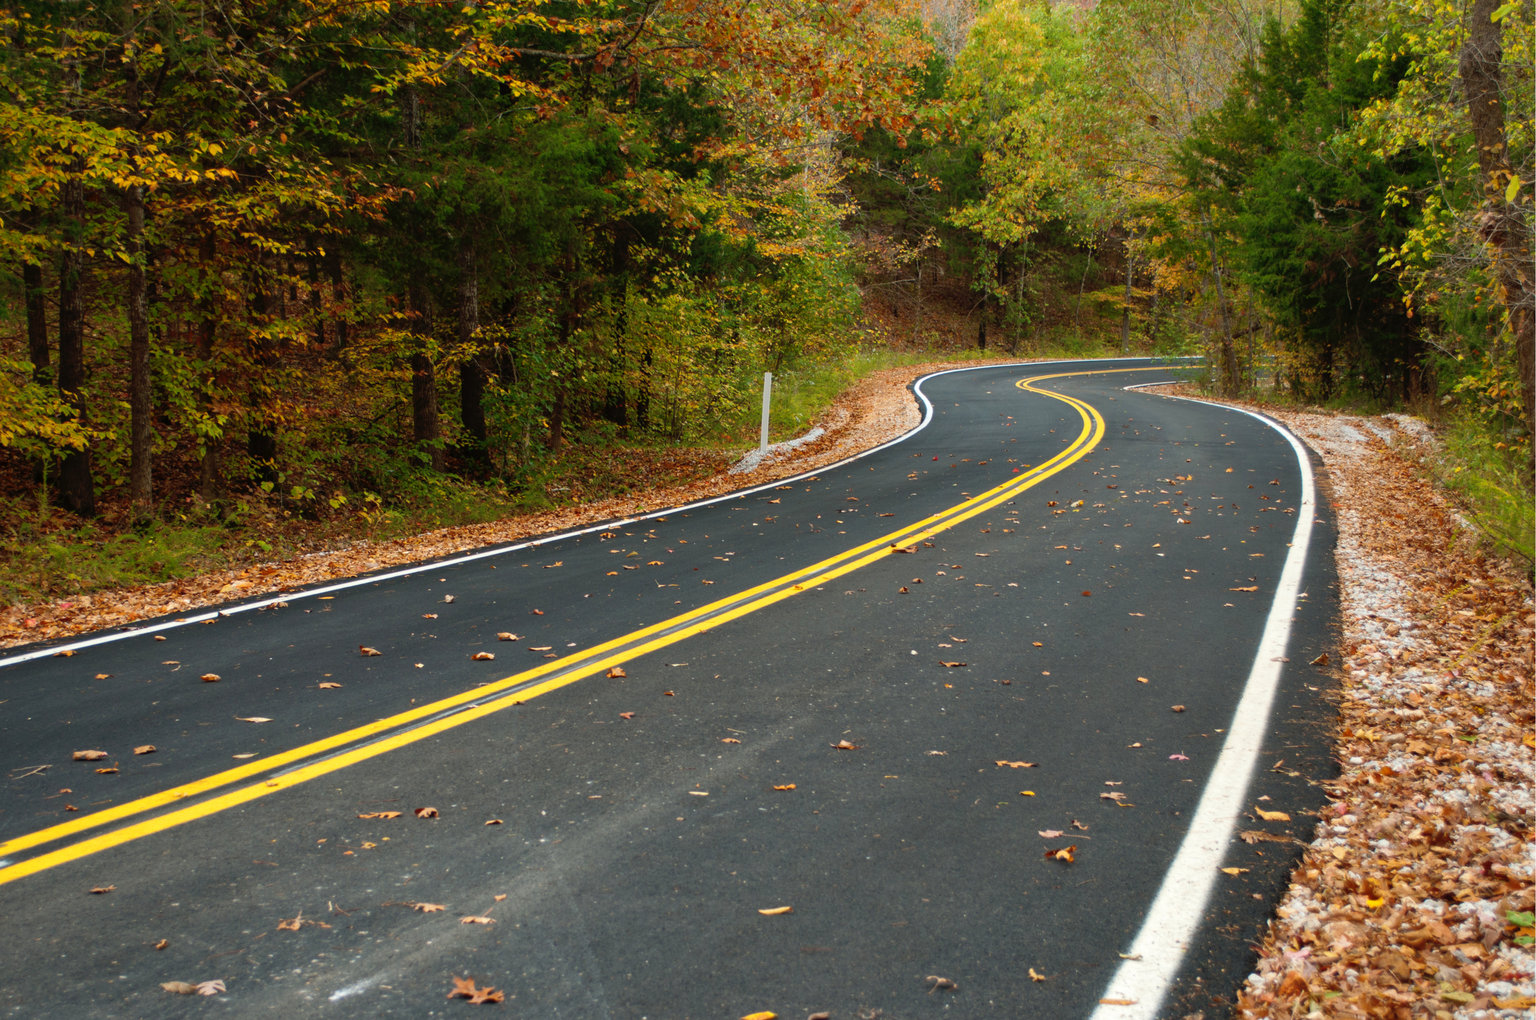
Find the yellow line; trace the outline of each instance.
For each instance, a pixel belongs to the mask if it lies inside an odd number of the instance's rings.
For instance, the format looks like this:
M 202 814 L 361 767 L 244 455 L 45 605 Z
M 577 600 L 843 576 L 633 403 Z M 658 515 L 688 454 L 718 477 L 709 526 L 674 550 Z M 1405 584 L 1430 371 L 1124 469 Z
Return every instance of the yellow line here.
M 366 743 L 253 784 L 49 852 L 0 869 L 1 884 L 209 815 L 339 770 L 532 699 L 789 598 L 812 584 L 818 585 L 858 570 L 904 546 L 932 537 L 1013 498 L 1085 456 L 1102 438 L 1106 424 L 1095 408 L 1073 397 L 1034 387 L 1034 383 L 1066 377 L 1157 369 L 1137 368 L 1056 373 L 1019 380 L 1018 388 L 1066 402 L 1079 411 L 1084 428 L 1066 449 L 1039 466 L 962 503 L 819 562 L 588 649 L 582 655 L 587 664 L 571 669 L 568 659 L 549 662 L 529 670 L 182 785 L 14 838 L 0 845 L 0 858 L 170 804 L 362 741 Z M 410 725 L 475 702 L 474 707 L 417 725 Z M 539 677 L 563 671 L 562 675 L 526 687 Z

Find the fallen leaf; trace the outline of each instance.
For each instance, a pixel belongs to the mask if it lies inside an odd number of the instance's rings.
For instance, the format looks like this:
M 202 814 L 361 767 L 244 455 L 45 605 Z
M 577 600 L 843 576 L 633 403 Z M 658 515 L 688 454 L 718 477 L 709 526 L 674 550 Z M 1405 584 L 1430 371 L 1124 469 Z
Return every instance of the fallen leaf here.
M 1074 844 L 1063 848 L 1053 850 L 1048 848 L 1043 855 L 1046 859 L 1053 859 L 1060 862 L 1068 864 L 1073 863 L 1075 859 L 1074 854 L 1078 846 Z
M 1102 1005 L 1122 1005 L 1126 1006 L 1133 1005 L 1139 1000 L 1124 998 L 1101 998 L 1097 1002 Z
M 99 768 L 95 770 L 96 774 L 115 774 L 119 772 L 119 769 L 115 767 L 109 767 L 105 768 Z
M 377 649 L 367 646 L 359 646 L 359 654 L 365 657 L 374 656 L 379 656 L 382 654 Z
M 1169 756 L 1169 760 L 1180 761 L 1186 761 L 1190 760 L 1189 757 L 1180 753 L 1176 753 Z
M 634 718 L 636 712 L 630 711 L 619 713 L 621 719 L 629 720 Z
M 196 989 L 197 994 L 204 996 L 212 996 L 226 992 L 225 984 L 220 980 L 215 979 L 201 982 L 197 984 Z
M 64 649 L 55 653 L 55 657 L 72 657 L 76 653 L 71 649 Z
M 92 888 L 88 891 L 92 894 L 100 895 L 109 893 L 115 890 L 115 885 L 108 885 L 106 886 L 98 886 Z
M 770 1011 L 760 1011 L 743 1016 L 740 1020 L 778 1020 L 778 1014 Z
M 775 785 L 771 788 L 776 791 L 791 791 L 797 789 L 796 784 L 790 782 L 789 784 Z
M 342 687 L 341 683 L 333 681 L 323 681 L 318 684 L 318 688 L 323 690 L 330 689 L 338 689 Z
M 439 812 L 435 807 L 427 806 L 416 808 L 414 814 L 419 819 L 435 819 L 439 818 Z
M 859 749 L 861 745 L 854 744 L 846 739 L 842 739 L 835 744 L 828 745 L 840 750 L 850 750 Z
M 486 651 L 481 651 L 473 654 L 471 657 L 473 661 L 485 661 L 494 660 L 496 654 Z
M 467 925 L 469 924 L 490 925 L 495 923 L 495 919 L 488 916 L 480 915 L 467 915 L 460 918 L 460 922 Z
M 206 683 L 218 683 L 221 679 L 221 675 L 211 672 L 201 675 L 200 680 Z
M 1043 647 L 1043 643 L 1039 641 L 1032 642 L 1033 647 L 1039 648 Z
M 133 755 L 144 755 L 154 753 L 157 749 L 155 745 L 149 744 L 136 746 L 133 750 Z
M 609 678 L 623 678 L 627 677 L 627 673 L 622 667 L 614 666 L 607 671 L 606 676 Z
M 245 752 L 243 753 L 239 753 L 232 755 L 232 758 L 239 760 L 249 759 L 257 756 L 257 753 L 253 752 Z
M 95 675 L 94 679 L 99 680 L 104 680 L 112 677 L 114 674 L 104 673 L 99 673 Z
M 738 738 L 728 737 L 726 738 L 721 738 L 721 742 L 731 744 L 740 744 L 741 742 Z
M 1053 839 L 1060 838 L 1063 834 L 1063 830 L 1042 830 L 1038 832 L 1039 836 L 1046 839 Z
M 169 946 L 169 940 L 162 937 L 153 947 L 156 951 L 163 950 Z
M 675 692 L 671 690 L 665 690 L 662 692 L 663 696 L 671 697 L 675 696 Z
M 793 912 L 793 907 L 787 905 L 778 907 L 758 909 L 758 913 L 767 916 L 774 916 L 788 914 Z
M 401 817 L 402 812 L 398 811 L 377 811 L 357 814 L 357 818 L 366 820 L 375 819 L 392 819 Z
M 939 664 L 947 668 L 963 667 L 967 665 L 967 663 L 959 661 L 943 661 L 941 660 Z
M 1018 761 L 998 760 L 994 763 L 999 767 L 1022 768 L 1032 768 L 1037 767 L 1038 763 L 1025 761 Z
M 270 717 L 258 717 L 234 717 L 238 721 L 243 721 L 251 723 L 263 723 L 272 721 Z
M 1254 586 L 1234 587 L 1230 587 L 1228 591 L 1247 592 L 1255 592 L 1258 590 L 1258 586 L 1254 585 Z
M 72 756 L 72 760 L 79 761 L 95 761 L 104 759 L 108 757 L 108 753 L 100 750 L 83 750 L 73 752 Z
M 1085 590 L 1080 594 L 1084 597 L 1091 597 L 1091 591 Z
M 1136 679 L 1138 683 L 1149 683 L 1149 679 L 1139 675 Z
M 1254 810 L 1257 815 L 1263 820 L 1270 821 L 1290 821 L 1292 816 L 1282 811 L 1266 811 L 1256 806 Z
M 500 825 L 504 824 L 503 820 L 499 818 L 493 818 L 488 820 L 483 824 L 486 826 Z
M 1181 713 L 1187 710 L 1183 704 L 1171 706 L 1171 710 L 1176 713 Z
M 1123 802 L 1127 794 L 1117 791 L 1112 792 L 1106 792 L 1099 795 L 1101 799 L 1107 799 L 1117 802 Z
M 1029 976 L 1033 982 L 1043 982 L 1046 980 L 1046 976 L 1036 972 L 1031 966 L 1028 970 Z
M 540 616 L 545 615 L 543 610 L 539 609 L 534 609 L 530 611 L 532 615 Z
M 453 975 L 454 989 L 445 996 L 449 999 L 460 998 L 466 999 L 472 1004 L 501 1003 L 504 998 L 504 992 L 488 986 L 476 988 L 472 978 L 460 978 Z
M 422 902 L 413 902 L 408 905 L 414 909 L 424 913 L 441 912 L 445 910 L 445 906 L 441 904 Z
M 1234 876 L 1249 872 L 1250 869 L 1239 867 L 1225 867 L 1220 869 L 1223 873 Z
M 189 995 L 197 993 L 198 987 L 188 982 L 180 981 L 169 981 L 161 983 L 160 987 L 164 990 L 176 994 Z
M 942 750 L 930 750 L 924 753 L 928 756 L 947 756 L 949 752 Z
M 456 600 L 456 596 L 452 595 L 445 595 L 442 602 L 450 604 Z
M 529 650 L 541 652 L 546 652 L 551 650 L 552 646 L 530 646 Z
M 519 640 L 518 635 L 510 632 L 498 632 L 497 637 L 498 641 L 514 641 Z
M 1324 652 L 1312 660 L 1310 664 L 1315 665 L 1327 665 L 1330 661 L 1328 653 Z
M 929 992 L 940 990 L 958 990 L 958 985 L 953 980 L 936 975 L 930 975 L 925 978 L 925 982 L 929 987 Z
M 439 614 L 435 613 L 421 613 L 421 618 L 430 620 L 439 618 Z

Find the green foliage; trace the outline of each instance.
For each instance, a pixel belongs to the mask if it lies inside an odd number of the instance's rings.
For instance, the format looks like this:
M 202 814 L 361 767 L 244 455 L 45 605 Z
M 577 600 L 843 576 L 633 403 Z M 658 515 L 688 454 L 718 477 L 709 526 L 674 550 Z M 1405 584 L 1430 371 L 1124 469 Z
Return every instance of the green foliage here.
M 1504 553 L 1517 555 L 1530 564 L 1536 561 L 1536 505 L 1528 443 L 1510 443 L 1508 433 L 1490 432 L 1487 421 L 1471 415 L 1452 416 L 1444 433 L 1445 459 L 1432 467 L 1435 474 L 1473 510 L 1470 519 L 1489 544 Z

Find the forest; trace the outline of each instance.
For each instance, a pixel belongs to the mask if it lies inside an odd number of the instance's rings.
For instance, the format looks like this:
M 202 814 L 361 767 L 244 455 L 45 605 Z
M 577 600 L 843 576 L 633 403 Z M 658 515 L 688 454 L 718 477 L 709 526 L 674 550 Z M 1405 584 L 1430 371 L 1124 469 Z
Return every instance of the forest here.
M 795 402 L 882 358 L 1122 353 L 1202 354 L 1208 389 L 1220 395 L 1422 413 L 1446 424 L 1456 477 L 1498 541 L 1529 558 L 1536 310 L 1533 259 L 1532 0 L 314 0 L 31 0 L 0 4 L 0 535 L 10 569 L 0 602 L 45 597 L 272 553 L 285 528 L 370 534 L 550 505 L 575 496 L 571 483 L 659 450 L 750 446 L 762 373 L 791 397 L 776 429 L 802 425 Z M 129 550 L 98 580 L 74 566 L 90 550 Z

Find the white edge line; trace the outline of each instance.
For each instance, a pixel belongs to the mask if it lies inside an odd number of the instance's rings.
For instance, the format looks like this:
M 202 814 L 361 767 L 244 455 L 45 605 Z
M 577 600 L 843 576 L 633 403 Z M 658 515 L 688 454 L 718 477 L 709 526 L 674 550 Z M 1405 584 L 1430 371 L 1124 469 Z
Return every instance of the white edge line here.
M 1246 800 L 1268 727 L 1273 700 L 1277 690 L 1310 543 L 1316 505 L 1309 452 L 1294 435 L 1275 421 L 1242 408 L 1204 400 L 1195 402 L 1248 415 L 1278 432 L 1293 448 L 1301 469 L 1302 495 L 1291 545 L 1243 694 L 1237 706 L 1227 736 L 1184 839 L 1136 936 L 1100 999 L 1132 1000 L 1131 1005 L 1098 1005 L 1089 1020 L 1155 1020 L 1181 966 L 1214 888 Z
M 298 591 L 275 594 L 250 602 L 199 612 L 143 626 L 132 626 L 68 643 L 52 645 L 19 654 L 0 657 L 0 669 L 30 661 L 128 639 L 268 608 L 278 603 L 316 597 L 361 586 L 376 584 L 546 545 L 736 499 L 826 473 L 901 443 L 925 429 L 934 418 L 933 405 L 922 391 L 922 383 L 949 374 L 984 370 L 1083 364 L 1092 358 L 1038 362 L 991 363 L 946 370 L 920 377 L 910 385 L 923 410 L 919 424 L 894 439 L 819 468 L 711 498 L 630 517 L 606 520 L 591 526 L 439 560 L 428 560 L 395 570 Z M 1108 361 L 1150 361 L 1163 359 L 1147 357 L 1101 359 Z

